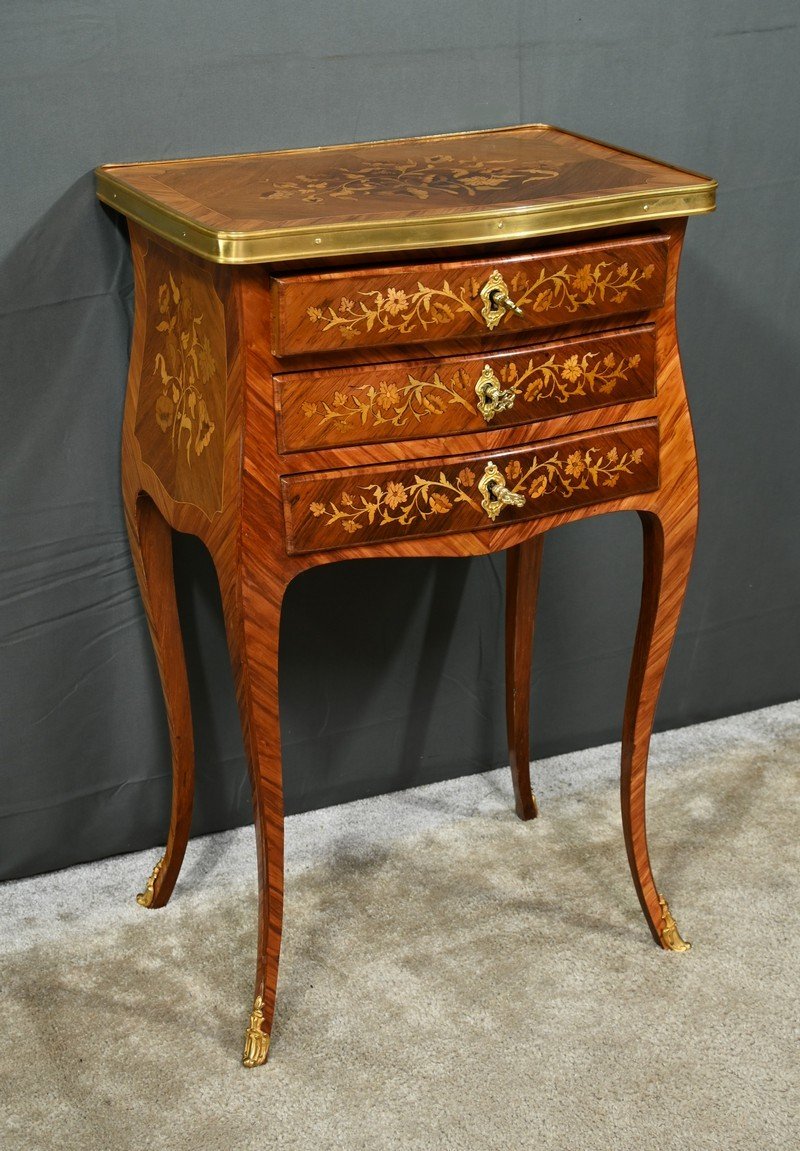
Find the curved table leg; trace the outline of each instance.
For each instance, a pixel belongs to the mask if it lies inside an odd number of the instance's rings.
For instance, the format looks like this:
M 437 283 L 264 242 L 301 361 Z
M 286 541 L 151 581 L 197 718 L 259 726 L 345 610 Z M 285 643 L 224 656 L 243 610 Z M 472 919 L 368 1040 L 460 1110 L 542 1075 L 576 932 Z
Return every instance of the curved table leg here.
M 226 586 L 224 563 L 219 570 L 229 644 L 252 787 L 258 868 L 259 900 L 256 981 L 253 1006 L 245 1035 L 243 1062 L 246 1067 L 256 1067 L 267 1061 L 276 996 L 283 916 L 284 866 L 284 819 L 278 686 L 278 655 L 281 608 L 285 587 L 273 577 L 251 580 L 232 572 Z
M 190 832 L 194 790 L 194 746 L 188 681 L 174 585 L 171 528 L 149 496 L 139 493 L 126 499 L 126 521 L 134 564 L 158 665 L 166 708 L 172 754 L 173 780 L 171 818 L 165 854 L 154 869 L 137 901 L 141 906 L 156 908 L 166 904 L 174 888 L 183 860 Z
M 538 806 L 530 782 L 530 681 L 533 637 L 544 536 L 539 535 L 506 551 L 506 620 L 505 643 L 506 678 L 506 709 L 509 752 L 517 815 L 524 821 L 538 816 Z
M 656 706 L 687 585 L 697 528 L 697 504 L 694 498 L 688 502 L 674 499 L 659 512 L 640 512 L 644 536 L 644 570 L 641 608 L 627 693 L 622 743 L 621 801 L 625 843 L 636 890 L 645 916 L 656 942 L 667 950 L 686 951 L 691 946 L 681 938 L 666 901 L 656 888 L 651 870 L 646 836 L 645 793 L 647 762 Z

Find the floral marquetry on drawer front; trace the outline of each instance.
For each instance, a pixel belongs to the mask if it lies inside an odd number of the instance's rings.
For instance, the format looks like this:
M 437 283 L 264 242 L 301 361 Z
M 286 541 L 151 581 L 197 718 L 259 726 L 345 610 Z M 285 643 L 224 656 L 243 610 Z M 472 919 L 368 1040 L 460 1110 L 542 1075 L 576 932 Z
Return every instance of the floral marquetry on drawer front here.
M 660 306 L 664 299 L 667 243 L 664 237 L 654 236 L 498 259 L 491 262 L 474 261 L 309 275 L 276 276 L 273 281 L 273 349 L 278 356 L 376 345 L 396 345 L 477 335 L 519 333 L 591 319 L 645 311 Z M 502 303 L 504 299 L 514 303 L 516 311 Z
M 564 511 L 579 506 L 655 489 L 658 482 L 658 431 L 655 419 L 627 424 L 576 437 L 541 442 L 524 448 L 368 469 L 356 468 L 321 475 L 283 477 L 282 483 L 287 524 L 287 551 L 294 553 L 329 549 L 357 544 L 475 530 Z M 489 492 L 484 485 L 494 475 Z
M 651 325 L 509 352 L 285 374 L 275 377 L 279 446 L 283 452 L 445 435 L 523 424 L 602 406 L 652 397 L 655 392 L 655 331 Z

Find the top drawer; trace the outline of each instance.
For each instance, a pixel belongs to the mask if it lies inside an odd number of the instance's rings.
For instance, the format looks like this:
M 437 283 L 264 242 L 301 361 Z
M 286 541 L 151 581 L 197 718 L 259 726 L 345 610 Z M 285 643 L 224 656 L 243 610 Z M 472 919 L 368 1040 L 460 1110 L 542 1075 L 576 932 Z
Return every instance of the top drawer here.
M 273 321 L 272 347 L 275 354 L 281 356 L 381 345 L 399 345 L 491 334 L 505 335 L 648 310 L 661 305 L 664 299 L 668 241 L 660 234 L 494 259 L 277 276 L 272 281 Z

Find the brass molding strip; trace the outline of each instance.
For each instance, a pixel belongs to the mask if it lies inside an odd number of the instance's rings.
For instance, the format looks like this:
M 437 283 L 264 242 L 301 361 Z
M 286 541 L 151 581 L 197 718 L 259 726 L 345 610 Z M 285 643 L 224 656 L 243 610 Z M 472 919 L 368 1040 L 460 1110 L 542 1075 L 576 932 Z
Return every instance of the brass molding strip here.
M 665 189 L 650 194 L 640 191 L 526 208 L 516 208 L 418 220 L 401 219 L 376 223 L 355 222 L 322 229 L 307 226 L 247 232 L 231 232 L 206 228 L 114 178 L 103 167 L 96 170 L 98 198 L 157 235 L 198 256 L 219 264 L 251 264 L 328 257 L 345 257 L 358 254 L 520 240 L 564 232 L 706 213 L 715 209 L 717 182 Z

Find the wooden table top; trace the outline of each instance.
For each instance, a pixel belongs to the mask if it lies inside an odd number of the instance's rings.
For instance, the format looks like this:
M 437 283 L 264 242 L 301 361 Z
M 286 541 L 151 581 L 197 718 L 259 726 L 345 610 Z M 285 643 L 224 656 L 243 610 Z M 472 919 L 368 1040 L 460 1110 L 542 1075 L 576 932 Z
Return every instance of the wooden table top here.
M 340 256 L 513 240 L 568 231 L 707 212 L 715 208 L 715 180 L 542 124 L 486 131 L 299 150 L 105 166 L 97 169 L 97 194 L 102 201 L 179 246 L 215 262 L 236 264 Z

